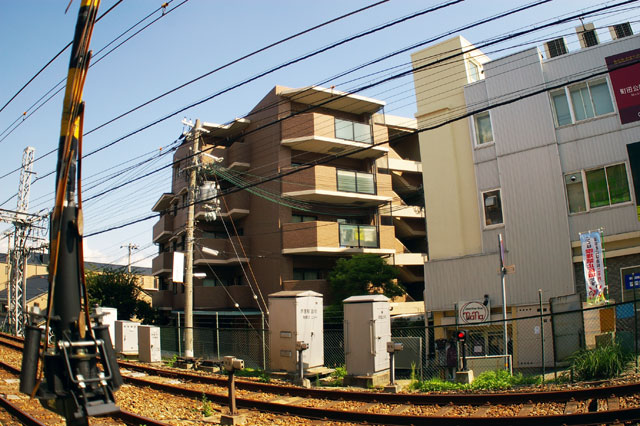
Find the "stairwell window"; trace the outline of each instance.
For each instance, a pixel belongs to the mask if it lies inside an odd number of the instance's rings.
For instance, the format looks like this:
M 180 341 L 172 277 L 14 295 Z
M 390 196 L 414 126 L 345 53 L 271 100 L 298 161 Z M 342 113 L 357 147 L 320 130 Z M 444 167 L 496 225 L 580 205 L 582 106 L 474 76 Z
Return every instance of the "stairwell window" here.
M 371 127 L 367 124 L 366 124 L 338 118 L 335 118 L 335 138 L 342 139 L 372 144 Z
M 589 170 L 583 170 L 565 175 L 565 181 L 569 211 L 569 213 L 578 213 L 601 207 L 605 207 L 623 203 L 630 202 L 631 197 L 627 170 L 625 162 Z
M 606 79 L 602 78 L 565 87 L 562 89 L 551 92 L 551 99 L 557 127 L 563 126 L 614 112 L 614 107 L 607 81 Z
M 485 227 L 491 227 L 503 224 L 503 215 L 501 201 L 501 197 L 500 188 L 495 190 L 487 191 L 482 193 L 482 197 L 484 209 Z
M 475 136 L 476 146 L 481 146 L 481 145 L 490 143 L 494 141 L 492 129 L 491 119 L 489 110 L 475 115 L 474 114 L 473 119 L 474 130 Z

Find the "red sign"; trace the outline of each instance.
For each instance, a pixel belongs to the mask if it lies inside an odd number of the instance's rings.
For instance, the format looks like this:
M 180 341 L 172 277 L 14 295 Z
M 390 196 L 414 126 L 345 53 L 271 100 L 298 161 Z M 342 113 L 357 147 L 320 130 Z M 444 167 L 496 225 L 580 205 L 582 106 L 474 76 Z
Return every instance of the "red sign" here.
M 630 122 L 640 121 L 640 48 L 627 52 L 605 58 L 614 92 L 620 116 L 621 124 L 632 123 Z

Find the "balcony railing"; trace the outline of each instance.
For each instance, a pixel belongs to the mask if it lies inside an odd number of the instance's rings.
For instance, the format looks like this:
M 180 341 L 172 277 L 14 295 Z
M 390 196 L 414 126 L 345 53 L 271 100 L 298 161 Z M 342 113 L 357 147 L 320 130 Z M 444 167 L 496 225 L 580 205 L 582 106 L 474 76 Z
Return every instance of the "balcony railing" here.
M 341 247 L 375 248 L 379 248 L 378 230 L 376 226 L 368 225 L 361 225 L 339 224 L 339 239 Z
M 342 139 L 371 144 L 373 143 L 370 125 L 337 118 L 335 118 L 335 138 Z
M 374 176 L 373 174 L 353 171 L 337 169 L 337 190 L 340 191 L 362 193 L 376 195 L 376 186 Z

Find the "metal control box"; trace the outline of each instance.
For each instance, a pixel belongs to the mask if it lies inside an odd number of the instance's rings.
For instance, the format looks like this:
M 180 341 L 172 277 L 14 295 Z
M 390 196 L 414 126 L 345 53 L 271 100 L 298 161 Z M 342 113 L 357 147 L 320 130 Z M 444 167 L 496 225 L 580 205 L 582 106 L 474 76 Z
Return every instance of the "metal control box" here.
M 285 371 L 293 373 L 297 371 L 297 359 L 296 342 L 303 342 L 308 344 L 308 349 L 303 351 L 303 365 L 305 370 L 309 368 L 320 367 L 324 365 L 323 303 L 322 294 L 311 291 L 282 291 L 269 295 L 270 354 L 271 371 Z
M 117 320 L 115 323 L 115 343 L 116 353 L 127 354 L 131 354 L 133 355 L 138 354 L 138 328 L 139 324 L 131 321 Z
M 161 343 L 160 328 L 156 326 L 140 325 L 138 329 L 139 360 L 143 362 L 161 362 Z
M 115 323 L 117 319 L 117 308 L 105 307 L 101 307 L 99 308 L 104 315 L 102 318 L 102 323 L 108 326 L 109 332 L 110 337 L 112 345 L 115 346 Z
M 365 295 L 363 296 L 353 296 L 344 300 L 344 340 L 345 358 L 347 374 L 354 376 L 369 376 L 389 369 L 389 354 L 387 350 L 387 342 L 391 341 L 390 312 L 390 306 L 389 299 L 382 295 Z

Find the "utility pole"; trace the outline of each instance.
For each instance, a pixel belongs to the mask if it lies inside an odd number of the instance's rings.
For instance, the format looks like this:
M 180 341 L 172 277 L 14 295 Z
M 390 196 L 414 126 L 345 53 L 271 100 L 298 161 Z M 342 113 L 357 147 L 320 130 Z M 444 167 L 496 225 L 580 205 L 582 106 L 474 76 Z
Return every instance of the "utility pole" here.
M 193 256 L 195 209 L 195 198 L 197 170 L 199 162 L 199 143 L 201 127 L 200 119 L 196 119 L 196 123 L 191 132 L 192 146 L 192 163 L 189 172 L 187 221 L 186 228 L 186 253 L 185 290 L 185 358 L 194 358 L 193 339 Z
M 120 248 L 128 248 L 128 273 L 131 274 L 132 254 L 132 250 L 136 250 L 140 247 L 132 243 L 130 243 L 127 245 L 120 246 Z

